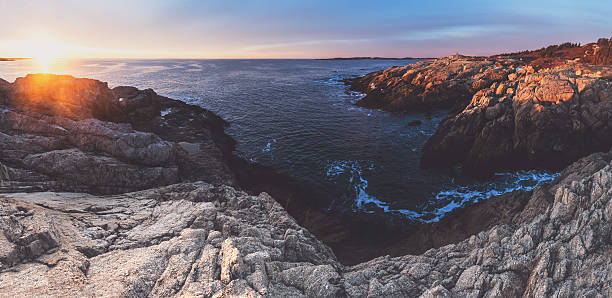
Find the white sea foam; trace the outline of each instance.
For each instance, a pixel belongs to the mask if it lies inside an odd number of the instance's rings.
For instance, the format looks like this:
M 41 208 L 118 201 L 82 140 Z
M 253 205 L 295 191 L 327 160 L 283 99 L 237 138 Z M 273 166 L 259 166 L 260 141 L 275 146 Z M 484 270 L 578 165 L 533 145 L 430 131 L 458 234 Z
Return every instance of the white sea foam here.
M 331 180 L 342 178 L 347 180 L 348 184 L 354 189 L 353 212 L 373 213 L 380 212 L 398 214 L 415 221 L 427 223 L 439 221 L 445 215 L 455 209 L 465 205 L 517 190 L 530 190 L 542 183 L 548 182 L 557 177 L 559 173 L 550 173 L 538 171 L 524 171 L 495 174 L 496 178 L 492 182 L 459 187 L 441 191 L 432 195 L 432 200 L 421 206 L 418 211 L 405 209 L 392 208 L 390 203 L 382 201 L 367 192 L 368 182 L 363 176 L 364 170 L 373 170 L 375 165 L 369 162 L 350 160 L 329 161 L 326 171 L 326 176 Z
M 339 75 L 336 75 L 329 78 L 322 80 L 322 82 L 326 85 L 334 86 L 337 85 L 343 85 L 345 84 L 341 81 L 345 78 Z
M 267 143 L 262 150 L 262 152 L 271 152 L 273 142 L 274 143 L 276 143 L 276 139 L 272 139 L 271 141 L 267 142 Z
M 457 208 L 469 203 L 473 203 L 496 196 L 518 190 L 522 190 L 526 191 L 531 190 L 543 183 L 550 182 L 560 174 L 531 170 L 529 171 L 524 171 L 500 173 L 496 173 L 497 179 L 491 182 L 467 186 L 462 186 L 438 192 L 433 199 L 428 205 L 433 205 L 441 202 L 449 202 L 445 205 L 437 208 L 431 211 L 423 211 L 421 216 L 428 219 L 422 219 L 419 221 L 428 222 L 434 222 L 438 221 L 447 213 Z
M 368 181 L 363 176 L 363 170 L 373 170 L 375 166 L 373 163 L 356 161 L 354 160 L 341 160 L 328 163 L 326 174 L 328 178 L 333 179 L 341 175 L 347 179 L 349 184 L 355 189 L 355 197 L 353 205 L 353 211 L 358 212 L 373 213 L 377 211 L 372 209 L 369 207 L 375 206 L 385 212 L 391 211 L 389 203 L 378 200 L 373 196 L 367 193 Z M 366 167 L 362 165 L 366 163 Z
M 169 108 L 161 111 L 161 116 L 164 117 L 169 114 L 172 110 L 173 109 Z
M 348 91 L 348 96 L 349 94 L 350 98 L 349 100 L 351 104 L 355 104 L 366 96 L 367 94 L 359 92 L 353 91 Z
M 427 136 L 431 136 L 435 133 L 433 132 L 428 132 L 424 130 L 420 129 L 419 128 L 419 132 L 423 135 Z

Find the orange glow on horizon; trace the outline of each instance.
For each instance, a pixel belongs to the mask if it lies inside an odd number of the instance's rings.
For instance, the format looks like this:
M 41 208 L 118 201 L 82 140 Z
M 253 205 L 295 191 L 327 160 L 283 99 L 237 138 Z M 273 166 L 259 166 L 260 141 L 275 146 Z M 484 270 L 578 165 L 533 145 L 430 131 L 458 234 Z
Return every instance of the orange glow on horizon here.
M 53 60 L 65 55 L 65 46 L 53 40 L 46 38 L 40 38 L 38 39 L 34 39 L 23 42 L 21 51 L 23 52 L 23 56 L 27 57 L 32 58 L 35 62 L 40 68 L 40 72 L 45 73 L 50 73 L 49 65 Z
M 41 73 L 49 73 L 49 64 L 53 58 L 47 57 L 36 57 L 38 58 L 34 58 L 37 63 L 38 65 L 39 63 L 41 70 L 40 68 Z

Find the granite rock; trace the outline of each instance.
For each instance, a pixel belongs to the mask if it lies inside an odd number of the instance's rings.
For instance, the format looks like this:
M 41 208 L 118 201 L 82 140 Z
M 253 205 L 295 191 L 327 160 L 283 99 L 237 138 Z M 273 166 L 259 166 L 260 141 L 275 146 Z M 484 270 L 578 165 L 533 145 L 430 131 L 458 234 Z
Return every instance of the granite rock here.
M 612 69 L 608 66 L 591 66 L 588 73 L 577 75 L 574 66 L 564 66 L 525 75 L 517 79 L 500 83 L 492 83 L 489 87 L 477 92 L 464 110 L 441 123 L 437 131 L 428 141 L 423 149 L 422 167 L 445 167 L 458 163 L 462 163 L 467 174 L 486 175 L 499 170 L 530 168 L 561 169 L 580 158 L 594 152 L 607 152 L 612 146 L 612 89 L 610 83 Z M 601 75 L 594 75 L 596 69 Z
M 555 192 L 553 199 L 543 202 L 543 207 L 530 201 L 540 200 L 534 192 L 526 209 L 537 208 L 538 212 L 527 212 L 521 219 L 497 225 L 477 233 L 467 239 L 416 255 L 381 257 L 353 266 L 345 266 L 339 263 L 330 249 L 297 223 L 278 203 L 265 193 L 252 196 L 228 186 L 213 186 L 204 182 L 184 183 L 119 195 L 99 196 L 86 194 L 50 192 L 5 194 L 0 197 L 0 248 L 0 292 L 18 296 L 109 296 L 152 297 L 185 296 L 220 297 L 244 296 L 249 297 L 381 297 L 504 297 L 581 296 L 606 297 L 612 295 L 612 245 L 612 163 L 610 155 L 592 154 L 569 167 L 567 172 L 548 187 Z

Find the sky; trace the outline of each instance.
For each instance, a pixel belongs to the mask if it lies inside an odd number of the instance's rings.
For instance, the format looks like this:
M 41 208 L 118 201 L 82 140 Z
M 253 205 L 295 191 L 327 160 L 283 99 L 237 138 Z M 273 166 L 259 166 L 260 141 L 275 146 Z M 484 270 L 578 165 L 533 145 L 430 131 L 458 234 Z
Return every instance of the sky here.
M 556 1 L 539 0 L 519 1 L 426 1 L 306 0 L 220 0 L 166 0 L 114 0 L 98 1 L 78 0 L 32 1 L 24 0 L 16 1 L 2 0 L 0 4 L 0 57 L 29 57 L 42 55 L 67 58 L 318 58 L 368 56 L 401 57 L 438 57 L 459 53 L 469 55 L 484 55 L 538 48 L 567 41 L 585 43 L 612 36 L 612 6 L 608 0 Z

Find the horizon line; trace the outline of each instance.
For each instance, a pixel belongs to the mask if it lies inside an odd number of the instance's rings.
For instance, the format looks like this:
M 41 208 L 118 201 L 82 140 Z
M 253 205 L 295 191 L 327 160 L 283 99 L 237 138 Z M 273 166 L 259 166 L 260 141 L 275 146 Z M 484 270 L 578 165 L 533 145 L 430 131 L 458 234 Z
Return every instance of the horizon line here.
M 53 60 L 68 60 L 91 59 L 122 59 L 126 60 L 130 59 L 149 60 L 343 60 L 343 59 L 347 60 L 352 59 L 356 60 L 363 59 L 363 60 L 370 59 L 375 60 L 373 59 L 386 60 L 384 59 L 394 60 L 429 59 L 436 59 L 441 57 L 403 57 L 365 56 L 351 56 L 347 57 L 306 57 L 308 58 L 300 57 L 266 57 L 248 58 L 244 57 L 230 58 L 190 57 L 73 57 L 69 58 L 65 57 L 54 57 Z M 4 57 L 0 56 L 0 59 L 29 60 L 37 60 L 37 58 L 31 57 Z M 472 56 L 476 57 L 479 55 L 464 55 L 467 56 Z

